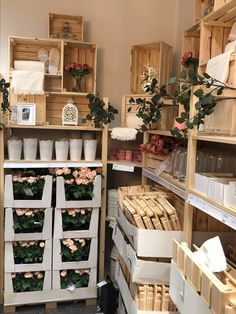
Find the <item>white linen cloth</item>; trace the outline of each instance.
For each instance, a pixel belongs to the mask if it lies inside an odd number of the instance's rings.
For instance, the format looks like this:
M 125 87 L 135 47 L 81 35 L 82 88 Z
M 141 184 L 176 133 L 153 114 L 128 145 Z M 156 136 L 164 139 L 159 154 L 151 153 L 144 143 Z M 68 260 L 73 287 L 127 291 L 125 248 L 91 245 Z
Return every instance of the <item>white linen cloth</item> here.
M 206 71 L 210 76 L 224 83 L 226 83 L 228 77 L 229 71 L 229 67 L 230 57 L 233 52 L 233 50 L 230 50 L 210 59 L 207 64 Z
M 233 41 L 229 43 L 225 46 L 225 50 L 224 51 L 226 52 L 231 50 L 236 51 L 236 40 Z
M 23 71 L 35 71 L 44 72 L 45 65 L 44 62 L 36 61 L 29 61 L 19 60 L 15 60 L 14 63 L 14 70 Z
M 13 72 L 12 85 L 15 94 L 44 94 L 44 72 L 36 71 L 20 71 L 14 70 Z
M 137 130 L 133 128 L 128 128 L 116 127 L 112 129 L 111 136 L 112 139 L 116 139 L 122 141 L 135 140 L 138 132 Z
M 234 25 L 233 23 L 232 28 L 229 35 L 228 39 L 229 41 L 233 41 L 236 40 L 236 22 L 234 22 Z

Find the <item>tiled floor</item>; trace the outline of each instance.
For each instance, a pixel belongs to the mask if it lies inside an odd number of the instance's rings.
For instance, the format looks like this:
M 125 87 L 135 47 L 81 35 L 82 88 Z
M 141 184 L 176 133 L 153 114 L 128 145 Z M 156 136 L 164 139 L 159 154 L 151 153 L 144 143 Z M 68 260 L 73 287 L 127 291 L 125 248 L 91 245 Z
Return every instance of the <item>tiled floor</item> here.
M 71 303 L 66 303 L 58 304 L 57 308 L 52 310 L 45 310 L 45 308 L 43 305 L 27 306 L 17 307 L 15 313 L 18 314 L 51 314 L 55 313 L 68 314 L 93 314 L 98 313 L 102 314 L 101 312 L 97 312 L 97 310 L 96 306 L 87 306 L 82 303 L 75 303 L 69 302 Z M 1 307 L 0 309 L 0 313 L 3 313 L 3 309 Z

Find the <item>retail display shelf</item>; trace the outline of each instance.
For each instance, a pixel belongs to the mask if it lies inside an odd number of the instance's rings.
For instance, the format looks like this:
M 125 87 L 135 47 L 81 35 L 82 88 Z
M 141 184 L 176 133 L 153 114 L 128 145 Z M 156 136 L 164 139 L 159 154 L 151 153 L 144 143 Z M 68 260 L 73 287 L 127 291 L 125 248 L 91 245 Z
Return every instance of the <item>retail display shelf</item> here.
M 201 210 L 211 216 L 227 225 L 232 228 L 236 230 L 236 210 L 232 208 L 227 207 L 221 204 L 217 204 L 217 203 L 207 198 L 193 190 L 190 190 L 188 195 L 187 202 L 191 205 Z
M 137 167 L 142 168 L 142 163 L 129 162 L 125 161 L 117 160 L 108 160 L 107 162 L 108 164 L 117 165 L 122 165 L 126 166 Z
M 27 161 L 23 160 L 13 161 L 5 160 L 3 167 L 6 169 L 11 169 L 16 168 L 20 169 L 25 168 L 50 168 L 71 167 L 102 167 L 103 163 L 99 160 L 88 162 L 90 161 L 77 161 L 79 162 L 73 161 L 55 161 L 57 160 L 49 161 L 42 161 L 38 160 L 32 161 Z
M 235 145 L 236 143 L 236 136 L 229 136 L 223 135 L 225 136 L 217 135 L 212 135 L 202 133 L 202 135 L 199 131 L 198 135 L 194 136 L 193 135 L 193 139 L 201 141 L 205 141 L 218 143 L 222 143 Z
M 166 136 L 172 136 L 171 132 L 170 131 L 162 130 L 148 130 L 147 133 L 150 134 L 154 134 Z
M 9 124 L 5 127 L 7 128 L 14 129 L 35 129 L 56 130 L 58 129 L 63 130 L 67 130 L 72 131 L 70 130 L 81 131 L 100 131 L 104 130 L 102 128 L 98 128 L 87 126 L 72 126 L 54 125 L 17 125 Z
M 236 4 L 236 0 L 232 0 L 230 1 L 218 9 L 212 12 L 203 18 L 203 21 L 208 21 L 208 20 L 212 21 L 227 22 L 229 21 L 229 12 L 230 10 L 235 8 Z
M 143 168 L 143 175 L 165 187 L 179 196 L 184 199 L 185 199 L 185 183 L 181 182 L 176 179 L 174 179 L 171 175 L 167 173 L 163 173 L 159 176 L 156 175 L 154 171 L 146 168 Z

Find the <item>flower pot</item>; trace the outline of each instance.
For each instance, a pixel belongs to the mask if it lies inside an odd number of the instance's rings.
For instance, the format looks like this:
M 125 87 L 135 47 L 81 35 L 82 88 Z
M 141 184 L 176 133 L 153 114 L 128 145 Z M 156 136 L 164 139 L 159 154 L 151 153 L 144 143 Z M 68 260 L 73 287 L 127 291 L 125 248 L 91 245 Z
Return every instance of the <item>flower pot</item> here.
M 93 161 L 97 158 L 96 157 L 97 141 L 98 140 L 84 140 L 84 157 L 86 161 Z
M 81 139 L 70 139 L 70 160 L 77 161 L 81 160 L 82 152 L 83 140 Z
M 68 158 L 69 147 L 69 143 L 68 140 L 62 141 L 55 141 L 55 148 L 56 160 L 63 161 L 67 160 Z
M 40 159 L 43 160 L 52 160 L 53 148 L 53 140 L 40 140 L 39 143 L 40 155 Z
M 9 139 L 7 143 L 8 149 L 8 154 L 9 160 L 19 160 L 21 159 L 22 149 L 22 140 L 20 139 Z
M 37 153 L 38 139 L 36 138 L 25 138 L 23 139 L 23 143 L 24 159 L 27 160 L 35 160 L 36 158 Z

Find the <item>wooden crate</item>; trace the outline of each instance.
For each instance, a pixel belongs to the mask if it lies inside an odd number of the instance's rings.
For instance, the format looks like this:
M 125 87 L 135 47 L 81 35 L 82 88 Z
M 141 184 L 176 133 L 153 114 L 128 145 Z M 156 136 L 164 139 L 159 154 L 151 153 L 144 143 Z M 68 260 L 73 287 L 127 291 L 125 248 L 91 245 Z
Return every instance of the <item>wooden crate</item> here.
M 197 50 L 198 51 L 200 47 L 200 23 L 197 23 L 183 33 L 182 42 L 182 55 L 185 53 L 190 51 L 191 52 L 192 52 L 194 56 Z
M 81 64 L 88 64 L 92 68 L 92 72 L 88 75 L 83 78 L 81 83 L 82 93 L 96 92 L 96 79 L 97 57 L 97 48 L 96 44 L 90 43 L 79 43 L 76 41 L 71 41 L 69 42 L 64 42 L 64 66 L 73 62 Z M 72 91 L 73 86 L 74 88 L 75 80 L 68 72 L 64 71 L 63 86 L 63 91 Z
M 53 239 L 53 270 L 58 270 L 75 269 L 90 268 L 97 267 L 97 256 L 98 242 L 98 238 L 91 238 L 90 241 L 90 246 L 88 259 L 84 261 L 64 262 L 62 261 L 61 252 L 61 240 L 59 239 Z
M 60 57 L 59 68 L 57 74 L 53 75 L 49 74 L 45 74 L 45 90 L 50 92 L 55 91 L 62 91 L 62 84 L 63 62 L 63 58 L 62 54 L 63 48 L 63 40 L 49 39 L 30 38 L 16 37 L 10 37 L 10 41 L 9 45 L 10 49 L 9 65 L 10 73 L 11 78 L 11 72 L 14 68 L 14 61 L 20 60 L 29 61 L 39 61 L 37 53 L 40 47 L 46 49 L 49 54 L 50 49 L 54 48 L 58 49 L 60 53 Z
M 128 102 L 131 97 L 135 99 L 135 100 L 139 98 L 144 99 L 145 97 L 146 101 L 148 101 L 152 98 L 143 94 L 138 94 L 140 95 L 128 95 L 124 96 L 122 100 L 121 121 L 121 126 L 125 127 L 129 127 L 138 128 L 142 125 L 142 119 L 137 117 L 136 115 L 138 112 L 139 105 L 133 105 Z M 165 130 L 169 131 L 173 126 L 173 122 L 176 117 L 177 117 L 178 113 L 178 105 L 173 105 L 172 99 L 163 99 L 164 104 L 167 106 L 166 109 L 162 110 L 160 119 L 153 127 L 153 129 L 161 130 Z M 131 108 L 130 112 L 129 108 Z
M 169 80 L 172 68 L 172 64 L 173 48 L 167 44 L 163 42 L 156 43 L 144 44 L 136 45 L 132 46 L 131 51 L 131 69 L 130 90 L 131 94 L 138 94 L 143 93 L 143 90 L 141 82 L 141 76 L 145 69 L 145 65 L 156 68 L 158 72 L 158 77 L 159 77 L 158 81 L 160 87 L 164 85 L 168 86 L 168 80 Z
M 232 0 L 214 0 L 214 5 L 212 6 L 209 5 L 209 0 L 195 0 L 195 21 L 199 21 L 199 20 L 213 11 L 215 11 L 221 8 L 225 5 L 231 1 Z
M 214 112 L 210 116 L 206 116 L 204 120 L 204 132 L 219 134 L 232 135 L 230 136 L 236 135 L 236 120 L 235 122 L 236 114 L 236 100 L 234 99 L 226 99 L 218 102 L 217 106 L 215 107 Z
M 148 168 L 155 169 L 161 165 L 168 157 L 169 156 L 156 155 L 147 153 L 146 160 L 146 167 Z M 171 171 L 171 167 L 169 166 L 165 168 L 164 172 L 170 173 Z
M 43 260 L 41 263 L 37 263 L 31 264 L 33 263 L 27 264 L 15 264 L 14 261 L 14 256 L 13 243 L 11 242 L 5 242 L 5 272 L 7 273 L 14 272 L 18 272 L 39 271 L 46 271 L 51 270 L 52 256 L 52 240 L 45 240 L 45 244 L 43 256 Z M 26 240 L 29 241 L 31 240 Z
M 65 15 L 59 14 L 49 13 L 49 38 L 61 38 L 61 37 L 63 30 L 65 23 L 69 23 L 69 32 L 72 36 L 67 36 L 69 40 L 70 39 L 74 39 L 79 41 L 83 41 L 83 32 L 84 24 L 83 17 L 81 16 L 77 16 Z

